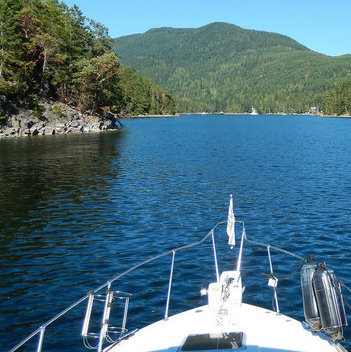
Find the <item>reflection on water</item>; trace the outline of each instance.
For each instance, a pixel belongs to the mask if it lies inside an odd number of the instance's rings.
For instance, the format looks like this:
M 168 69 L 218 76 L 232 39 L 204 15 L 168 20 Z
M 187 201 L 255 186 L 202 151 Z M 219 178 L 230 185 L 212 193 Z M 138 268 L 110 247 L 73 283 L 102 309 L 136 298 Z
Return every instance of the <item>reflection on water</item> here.
M 93 266 L 100 262 L 97 258 L 99 251 L 92 250 L 92 241 L 99 241 L 96 237 L 102 226 L 116 228 L 119 219 L 109 219 L 109 180 L 118 177 L 120 148 L 125 132 L 88 135 L 59 136 L 0 141 L 0 180 L 1 184 L 0 199 L 0 210 L 1 242 L 0 253 L 2 270 L 0 288 L 1 320 L 7 340 L 12 343 L 30 331 L 22 328 L 29 323 L 34 326 L 71 302 L 72 298 L 84 294 L 84 290 L 67 292 L 77 284 L 94 282 Z M 8 327 L 15 329 L 9 336 Z M 87 262 L 81 261 L 81 257 L 87 258 Z M 101 199 L 106 199 L 102 204 Z
M 112 171 L 110 167 L 111 161 L 115 163 L 119 152 L 116 142 L 116 135 L 105 135 L 99 134 L 93 137 L 84 135 L 70 136 L 56 136 L 52 138 L 43 138 L 12 140 L 5 140 L 0 142 L 0 180 L 2 187 L 0 201 L 1 208 L 4 212 L 0 222 L 4 229 L 21 226 L 21 220 L 33 219 L 33 209 L 39 214 L 38 218 L 45 214 L 46 204 L 54 198 L 56 202 L 58 197 L 69 198 L 75 203 L 79 203 L 86 192 L 95 193 L 100 189 L 102 193 L 106 191 L 106 180 L 118 171 L 117 167 Z
M 351 284 L 350 232 L 351 228 L 351 140 L 350 136 L 351 120 L 307 117 L 191 116 L 167 119 L 138 119 L 127 121 L 127 131 L 91 135 L 61 136 L 0 141 L 0 308 L 0 334 L 6 350 L 62 309 L 114 275 L 152 255 L 200 238 L 218 221 L 225 220 L 229 193 L 234 193 L 236 216 L 245 221 L 248 236 L 263 242 L 272 242 L 302 256 L 312 252 L 317 259 L 326 261 L 342 280 Z M 163 259 L 127 277 L 125 282 L 117 282 L 118 289 L 133 292 L 128 327 L 138 326 L 162 317 L 171 257 Z M 215 277 L 209 243 L 177 259 L 170 314 L 205 302 L 199 295 L 199 289 Z M 262 273 L 269 271 L 265 251 L 246 246 L 243 263 L 245 291 L 244 301 L 270 308 L 272 294 Z M 273 252 L 273 264 L 278 276 L 288 276 L 279 282 L 280 307 L 283 312 L 302 320 L 302 309 L 298 274 L 289 275 L 299 264 Z M 48 331 L 43 351 L 83 350 L 79 335 L 83 314 L 80 308 Z M 221 269 L 229 269 L 234 260 L 233 254 L 226 246 L 225 228 L 219 231 L 218 249 Z

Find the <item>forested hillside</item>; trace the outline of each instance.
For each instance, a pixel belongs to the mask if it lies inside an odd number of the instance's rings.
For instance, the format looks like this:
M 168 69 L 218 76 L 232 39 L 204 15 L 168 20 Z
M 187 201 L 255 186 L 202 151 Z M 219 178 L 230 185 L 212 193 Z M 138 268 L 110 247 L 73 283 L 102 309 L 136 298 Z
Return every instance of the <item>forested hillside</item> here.
M 306 112 L 313 106 L 320 108 L 324 105 L 325 92 L 331 89 L 337 84 L 346 79 L 351 71 L 351 55 L 336 57 L 329 57 L 312 51 L 288 37 L 277 34 L 244 29 L 225 23 L 213 23 L 197 29 L 184 29 L 162 28 L 150 30 L 146 33 L 122 37 L 115 39 L 115 49 L 121 56 L 121 62 L 136 69 L 151 78 L 162 87 L 172 90 L 177 101 L 178 111 L 208 111 L 249 112 L 253 106 L 261 112 Z
M 346 115 L 351 116 L 351 79 L 346 80 L 338 84 L 332 89 L 326 92 L 323 98 L 323 104 L 322 109 L 325 114 L 338 115 Z
M 82 111 L 87 111 L 100 114 L 116 113 L 129 114 L 151 114 L 174 113 L 174 104 L 169 92 L 160 88 L 149 79 L 121 66 L 118 55 L 113 51 L 113 40 L 109 37 L 107 29 L 100 24 L 86 18 L 77 7 L 70 8 L 63 3 L 56 0 L 0 0 L 0 103 L 4 104 L 9 101 L 19 103 L 37 112 L 40 118 L 41 100 L 46 99 L 67 103 Z M 6 118 L 5 113 L 0 104 L 0 118 Z

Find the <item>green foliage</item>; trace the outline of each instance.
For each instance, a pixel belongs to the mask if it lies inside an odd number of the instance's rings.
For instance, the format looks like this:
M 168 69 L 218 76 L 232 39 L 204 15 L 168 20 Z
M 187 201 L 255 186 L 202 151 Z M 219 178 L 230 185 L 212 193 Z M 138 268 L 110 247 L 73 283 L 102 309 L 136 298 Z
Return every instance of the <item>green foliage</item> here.
M 57 117 L 61 117 L 65 116 L 64 110 L 63 110 L 62 106 L 56 103 L 54 104 L 53 104 L 50 110 L 52 114 L 56 115 Z
M 48 98 L 75 105 L 83 111 L 100 112 L 102 108 L 110 111 L 119 107 L 120 111 L 125 108 L 121 102 L 129 98 L 123 96 L 123 89 L 120 84 L 122 68 L 118 57 L 113 50 L 113 40 L 109 37 L 107 28 L 98 23 L 84 17 L 80 10 L 75 6 L 71 8 L 57 0 L 0 0 L 0 94 L 10 99 L 25 103 L 32 108 L 37 116 L 41 116 L 41 108 L 38 102 L 40 98 Z M 142 83 L 147 85 L 146 90 L 152 88 L 147 79 L 142 79 Z M 134 103 L 139 104 L 137 98 Z
M 332 89 L 325 93 L 323 101 L 323 112 L 326 114 L 347 115 L 351 115 L 351 81 L 348 79 L 338 84 Z
M 4 112 L 2 107 L 0 105 L 0 126 L 2 123 L 3 125 L 6 120 L 6 116 Z
M 21 89 L 21 85 L 17 85 L 14 83 L 19 81 L 21 76 L 21 68 L 24 64 L 23 52 L 20 49 L 22 43 L 22 39 L 20 27 L 17 17 L 19 12 L 23 6 L 23 1 L 15 1 L 17 0 L 6 1 L 2 0 L 0 3 L 0 94 L 11 96 L 12 95 L 18 94 Z
M 121 73 L 121 83 L 123 99 L 123 106 L 122 110 L 124 114 L 138 115 L 151 114 L 157 115 L 168 114 L 175 114 L 175 105 L 169 92 L 158 87 L 149 79 L 142 76 L 133 69 L 129 68 L 124 68 Z
M 115 39 L 115 47 L 121 55 L 123 64 L 136 68 L 140 72 L 150 77 L 158 84 L 171 90 L 176 98 L 178 111 L 211 111 L 250 112 L 252 105 L 261 112 L 306 112 L 313 106 L 320 106 L 325 91 L 334 86 L 335 82 L 344 80 L 351 67 L 351 56 L 330 57 L 311 51 L 290 38 L 278 34 L 248 30 L 225 23 L 215 23 L 196 29 L 181 29 L 163 28 L 151 30 L 143 34 L 127 36 Z
M 43 114 L 44 110 L 43 106 L 41 105 L 39 100 L 37 96 L 35 95 L 33 95 L 30 99 L 30 108 L 32 109 L 33 113 L 36 118 L 41 119 Z

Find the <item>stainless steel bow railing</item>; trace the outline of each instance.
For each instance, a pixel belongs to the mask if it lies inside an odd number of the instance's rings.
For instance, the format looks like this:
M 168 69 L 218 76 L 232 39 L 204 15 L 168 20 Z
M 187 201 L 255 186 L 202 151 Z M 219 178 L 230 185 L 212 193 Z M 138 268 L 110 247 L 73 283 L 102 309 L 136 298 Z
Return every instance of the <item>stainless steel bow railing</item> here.
M 218 223 L 199 241 L 170 250 L 146 260 L 130 268 L 106 282 L 94 290 L 89 292 L 84 296 L 56 315 L 25 338 L 8 352 L 14 352 L 16 351 L 34 337 L 39 335 L 36 352 L 41 352 L 45 335 L 46 328 L 67 313 L 88 299 L 88 307 L 83 326 L 82 333 L 83 339 L 87 348 L 95 348 L 101 352 L 105 341 L 113 343 L 109 337 L 107 332 L 108 328 L 105 323 L 105 319 L 106 311 L 104 311 L 103 320 L 100 333 L 96 334 L 99 341 L 97 345 L 93 347 L 88 343 L 85 342 L 88 335 L 88 326 L 89 322 L 87 316 L 90 319 L 91 308 L 93 296 L 105 288 L 107 289 L 105 308 L 110 304 L 113 298 L 113 294 L 111 290 L 111 284 L 137 269 L 149 263 L 168 255 L 172 255 L 171 265 L 169 279 L 167 296 L 165 308 L 164 319 L 168 319 L 169 306 L 172 286 L 175 257 L 176 253 L 185 250 L 189 249 L 202 244 L 210 237 L 212 238 L 212 245 L 217 281 L 219 280 L 219 274 L 216 251 L 214 232 L 218 226 L 226 223 L 226 220 Z M 270 264 L 271 274 L 273 275 L 272 265 L 270 255 L 270 248 L 292 256 L 303 261 L 304 258 L 283 249 L 266 244 L 253 241 L 247 239 L 246 234 L 242 238 L 241 246 L 240 250 L 242 250 L 242 245 L 244 241 L 255 245 L 265 247 L 267 250 Z M 123 325 L 121 329 L 121 338 L 126 337 L 122 335 L 126 331 L 125 327 L 126 319 L 126 310 L 123 319 Z M 277 297 L 275 289 L 274 289 L 276 304 L 276 310 L 279 314 L 279 309 Z M 129 295 L 126 304 L 128 310 Z M 242 224 L 244 228 L 244 223 L 240 221 L 235 221 Z
M 88 300 L 92 293 L 95 294 L 104 289 L 105 288 L 110 289 L 112 283 L 120 279 L 135 270 L 149 263 L 166 256 L 172 254 L 172 260 L 169 281 L 167 297 L 164 318 L 167 319 L 168 317 L 169 306 L 174 267 L 175 253 L 192 248 L 203 243 L 212 235 L 213 246 L 215 246 L 214 237 L 214 230 L 220 225 L 227 222 L 223 221 L 218 223 L 199 241 L 170 250 L 146 260 L 130 268 L 106 282 L 94 290 L 89 292 L 84 296 L 56 315 L 25 338 L 8 352 L 14 352 L 16 351 L 34 337 L 39 335 L 39 337 L 36 351 L 41 352 L 45 335 L 46 328 L 67 313 L 85 301 Z M 100 333 L 99 342 L 97 348 L 99 352 L 101 352 L 104 338 Z M 216 254 L 215 259 L 216 270 L 218 274 L 218 268 Z M 215 252 L 215 247 L 214 248 L 214 254 Z

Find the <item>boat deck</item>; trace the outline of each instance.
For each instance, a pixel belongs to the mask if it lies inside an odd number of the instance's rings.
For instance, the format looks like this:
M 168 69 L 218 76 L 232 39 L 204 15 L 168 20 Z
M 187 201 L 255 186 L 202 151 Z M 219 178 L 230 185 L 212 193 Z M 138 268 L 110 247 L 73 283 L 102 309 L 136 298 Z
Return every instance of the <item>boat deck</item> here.
M 138 331 L 133 335 L 116 345 L 105 349 L 105 352 L 159 352 L 202 351 L 223 351 L 244 350 L 248 352 L 277 352 L 281 351 L 288 352 L 324 352 L 347 351 L 339 344 L 335 344 L 324 334 L 311 332 L 303 326 L 301 322 L 284 315 L 279 315 L 272 311 L 247 304 L 243 304 L 233 311 L 232 315 L 217 314 L 206 305 L 173 316 L 166 320 L 161 320 Z M 233 342 L 233 335 L 242 336 L 242 341 Z M 232 342 L 230 347 L 222 336 L 229 336 Z

